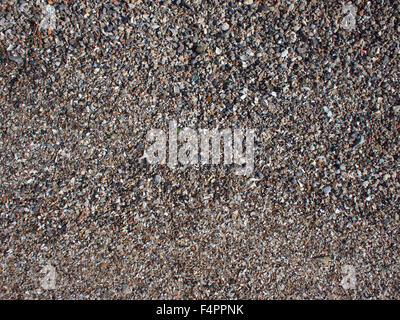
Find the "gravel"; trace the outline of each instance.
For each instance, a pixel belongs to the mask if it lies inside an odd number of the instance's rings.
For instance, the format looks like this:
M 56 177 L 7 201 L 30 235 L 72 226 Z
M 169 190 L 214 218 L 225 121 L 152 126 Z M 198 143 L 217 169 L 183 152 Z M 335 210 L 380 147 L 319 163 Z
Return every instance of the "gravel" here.
M 0 3 L 0 240 L 0 299 L 400 299 L 399 230 L 399 119 L 399 49 L 399 4 L 391 1 L 351 1 L 357 17 L 346 19 L 341 2 L 331 1 L 166 1 L 6 1 Z M 165 165 L 150 165 L 143 157 L 148 131 L 155 128 L 167 131 L 169 120 L 176 120 L 179 128 L 254 128 L 256 135 L 255 167 L 250 177 L 237 176 L 232 166 L 210 165 L 170 168 Z

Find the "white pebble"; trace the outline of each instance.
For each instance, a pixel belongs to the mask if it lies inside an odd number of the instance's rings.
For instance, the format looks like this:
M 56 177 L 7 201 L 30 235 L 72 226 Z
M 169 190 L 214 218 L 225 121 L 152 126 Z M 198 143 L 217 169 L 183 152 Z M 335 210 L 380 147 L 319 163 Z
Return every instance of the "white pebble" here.
M 225 32 L 229 30 L 230 27 L 228 23 L 226 23 L 226 22 L 222 24 L 221 29 L 221 30 Z

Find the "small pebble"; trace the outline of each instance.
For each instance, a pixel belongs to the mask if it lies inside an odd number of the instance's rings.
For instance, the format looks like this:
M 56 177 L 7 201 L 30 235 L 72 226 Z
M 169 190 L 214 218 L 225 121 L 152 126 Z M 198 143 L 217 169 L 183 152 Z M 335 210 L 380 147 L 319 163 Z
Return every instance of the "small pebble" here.
M 329 186 L 327 186 L 323 188 L 323 192 L 326 196 L 327 195 L 330 193 L 331 189 L 331 187 Z
M 221 30 L 225 32 L 229 30 L 230 27 L 228 23 L 226 23 L 226 22 L 222 24 L 221 29 Z

